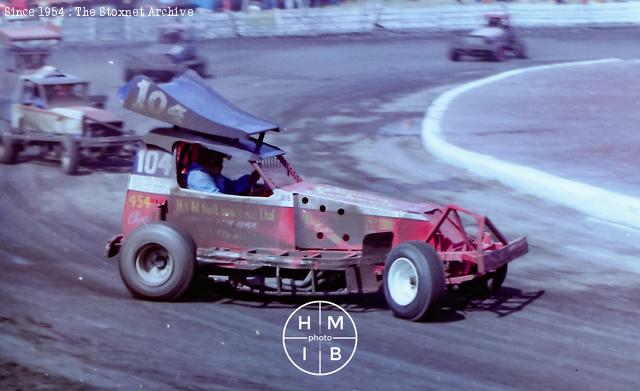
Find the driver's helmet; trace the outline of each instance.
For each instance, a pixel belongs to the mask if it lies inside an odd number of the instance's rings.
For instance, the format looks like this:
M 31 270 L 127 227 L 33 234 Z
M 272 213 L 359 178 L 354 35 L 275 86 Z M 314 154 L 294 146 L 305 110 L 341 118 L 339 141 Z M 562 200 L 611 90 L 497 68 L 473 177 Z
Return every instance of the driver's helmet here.
M 161 41 L 165 43 L 175 44 L 180 42 L 182 39 L 182 32 L 177 30 L 170 30 L 166 31 L 161 32 Z
M 54 91 L 56 96 L 61 97 L 67 97 L 71 95 L 71 87 L 70 85 L 62 84 L 58 84 L 54 86 Z
M 497 17 L 493 17 L 489 18 L 488 26 L 490 27 L 500 27 L 502 26 L 502 22 L 501 18 Z

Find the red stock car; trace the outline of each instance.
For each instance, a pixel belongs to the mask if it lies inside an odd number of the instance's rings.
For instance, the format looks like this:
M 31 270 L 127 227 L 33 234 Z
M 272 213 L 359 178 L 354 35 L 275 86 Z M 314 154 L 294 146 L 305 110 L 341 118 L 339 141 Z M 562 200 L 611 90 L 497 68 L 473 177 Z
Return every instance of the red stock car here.
M 304 181 L 285 158 L 283 150 L 264 142 L 266 133 L 279 130 L 278 126 L 240 110 L 214 91 L 194 72 L 189 71 L 165 84 L 156 84 L 146 77 L 137 76 L 120 90 L 120 98 L 125 108 L 174 125 L 151 130 L 144 138 L 145 147 L 139 151 L 130 176 L 122 224 L 122 233 L 109 241 L 106 250 L 107 256 L 119 256 L 120 275 L 133 296 L 150 300 L 176 300 L 186 291 L 196 273 L 203 273 L 215 280 L 223 280 L 232 286 L 267 294 L 322 295 L 376 292 L 383 286 L 387 303 L 397 316 L 413 320 L 421 319 L 438 306 L 447 286 L 476 280 L 490 288 L 498 289 L 504 280 L 509 262 L 528 252 L 526 237 L 508 241 L 487 217 L 468 212 L 456 206 L 441 206 L 429 203 L 413 204 L 355 191 Z M 260 174 L 262 182 L 245 195 L 211 194 L 185 188 L 185 170 L 189 163 L 190 149 L 195 144 L 244 162 Z

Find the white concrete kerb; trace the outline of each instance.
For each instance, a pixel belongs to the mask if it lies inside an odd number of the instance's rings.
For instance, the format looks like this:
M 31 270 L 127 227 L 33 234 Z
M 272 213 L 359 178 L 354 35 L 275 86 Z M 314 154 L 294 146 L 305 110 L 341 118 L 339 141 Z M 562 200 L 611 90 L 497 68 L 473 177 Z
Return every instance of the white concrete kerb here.
M 476 175 L 498 181 L 523 193 L 543 198 L 574 209 L 596 218 L 640 229 L 640 199 L 631 196 L 620 194 L 590 185 L 549 174 L 533 168 L 499 160 L 492 156 L 466 150 L 449 143 L 444 139 L 441 122 L 448 107 L 455 98 L 466 92 L 490 83 L 527 72 L 555 68 L 621 61 L 617 59 L 603 59 L 599 60 L 553 64 L 512 70 L 461 85 L 448 91 L 437 97 L 428 109 L 422 124 L 422 141 L 427 150 L 437 157 L 448 163 L 465 169 Z

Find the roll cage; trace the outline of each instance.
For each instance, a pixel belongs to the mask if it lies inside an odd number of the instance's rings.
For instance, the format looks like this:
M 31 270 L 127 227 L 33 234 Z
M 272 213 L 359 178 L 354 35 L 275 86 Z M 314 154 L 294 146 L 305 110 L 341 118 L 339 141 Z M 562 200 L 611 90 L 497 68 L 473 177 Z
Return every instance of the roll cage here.
M 256 160 L 247 160 L 251 167 L 259 173 L 264 182 L 263 189 L 253 194 L 257 196 L 270 196 L 274 189 L 281 188 L 302 181 L 300 177 L 283 155 L 276 155 L 263 158 Z M 176 177 L 178 184 L 181 188 L 187 188 L 187 179 L 188 169 L 195 160 L 200 148 L 215 152 L 220 154 L 227 158 L 233 157 L 217 148 L 213 148 L 197 143 L 192 143 L 181 141 L 174 144 L 173 153 L 176 163 Z
M 215 91 L 201 78 L 195 72 L 188 70 L 166 83 L 158 84 L 143 76 L 137 76 L 122 87 L 118 94 L 124 108 L 167 123 L 174 126 L 153 129 L 144 136 L 144 143 L 174 155 L 176 164 L 176 172 L 178 183 L 182 188 L 186 187 L 186 171 L 193 160 L 193 144 L 228 157 L 235 157 L 249 162 L 265 182 L 265 186 L 271 191 L 302 180 L 284 157 L 284 151 L 264 141 L 266 133 L 281 130 L 277 124 L 257 117 L 235 106 Z

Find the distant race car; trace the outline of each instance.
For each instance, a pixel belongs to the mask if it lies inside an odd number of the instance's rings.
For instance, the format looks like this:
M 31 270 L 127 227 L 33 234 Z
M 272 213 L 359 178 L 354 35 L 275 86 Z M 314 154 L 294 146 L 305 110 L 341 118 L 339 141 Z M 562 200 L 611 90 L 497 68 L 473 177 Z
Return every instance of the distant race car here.
M 7 21 L 0 29 L 0 39 L 4 43 L 6 55 L 4 57 L 6 62 L 5 66 L 8 71 L 22 72 L 37 69 L 45 65 L 53 47 L 59 44 L 62 39 L 61 27 L 48 23 L 43 23 L 37 19 L 31 18 L 14 18 Z
M 0 98 L 0 162 L 7 164 L 15 163 L 19 152 L 27 146 L 32 145 L 39 146 L 43 155 L 61 160 L 62 170 L 68 174 L 74 174 L 82 159 L 100 159 L 111 156 L 133 156 L 141 138 L 123 129 L 123 120 L 104 110 L 106 96 L 102 95 L 93 96 L 89 94 L 89 83 L 77 77 L 62 73 L 50 66 L 45 66 L 33 74 L 21 76 L 18 80 L 12 96 L 8 98 Z
M 128 53 L 124 66 L 124 80 L 128 81 L 137 75 L 144 75 L 155 81 L 167 81 L 186 70 L 191 69 L 203 77 L 209 77 L 207 70 L 207 61 L 198 54 L 189 27 L 183 24 L 169 24 L 160 27 L 159 43 L 151 46 L 144 50 Z
M 214 91 L 191 70 L 165 84 L 157 84 L 145 77 L 137 76 L 121 89 L 120 98 L 125 108 L 167 123 L 170 127 L 153 129 L 144 136 L 144 147 L 139 150 L 130 177 L 122 221 L 122 233 L 108 241 L 105 252 L 108 257 L 119 256 L 119 270 L 124 283 L 134 296 L 150 300 L 176 300 L 184 293 L 197 272 L 235 288 L 276 295 L 324 295 L 377 292 L 382 286 L 388 304 L 398 317 L 419 320 L 438 307 L 447 286 L 473 282 L 487 290 L 500 288 L 505 278 L 508 263 L 528 252 L 526 237 L 508 241 L 487 217 L 469 212 L 455 205 L 444 206 L 428 203 L 413 204 L 367 193 L 304 181 L 285 158 L 281 149 L 264 141 L 266 133 L 280 130 L 277 125 L 242 111 Z M 194 149 L 212 151 L 247 162 L 247 168 L 258 172 L 262 182 L 242 195 L 200 192 L 186 188 L 186 170 L 192 162 Z
M 472 31 L 464 36 L 457 39 L 449 48 L 449 58 L 453 61 L 459 61 L 464 56 L 478 57 L 500 61 L 506 60 L 510 54 L 518 58 L 527 58 L 527 49 L 526 45 L 518 36 L 510 24 L 508 13 L 501 12 L 497 13 L 489 13 L 485 15 L 487 22 L 486 26 Z

